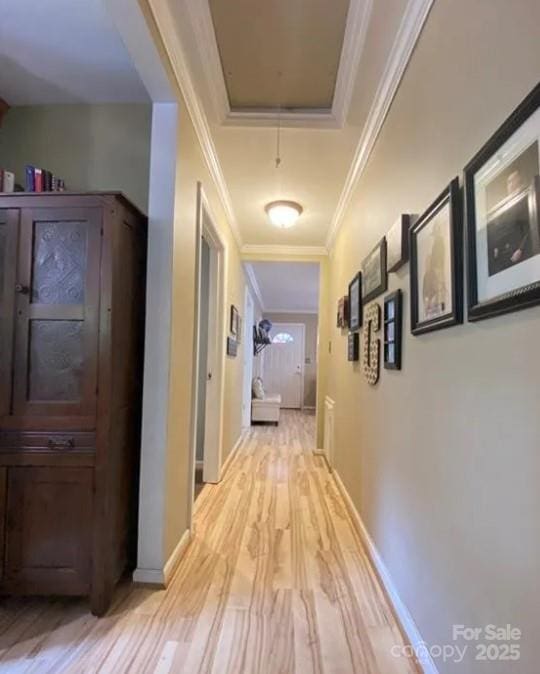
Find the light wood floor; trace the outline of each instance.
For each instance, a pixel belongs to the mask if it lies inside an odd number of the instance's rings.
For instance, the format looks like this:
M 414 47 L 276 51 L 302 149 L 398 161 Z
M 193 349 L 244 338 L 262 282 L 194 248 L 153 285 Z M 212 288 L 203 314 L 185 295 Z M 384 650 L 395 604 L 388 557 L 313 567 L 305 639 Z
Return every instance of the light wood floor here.
M 165 592 L 127 586 L 119 589 L 113 609 L 101 620 L 89 615 L 86 603 L 78 600 L 5 600 L 0 607 L 0 672 L 12 674 L 121 673 L 160 674 L 335 674 L 409 674 L 417 671 L 410 662 L 391 656 L 392 645 L 402 643 L 401 636 L 334 483 L 321 458 L 312 455 L 314 417 L 288 411 L 279 427 L 252 428 L 220 485 L 206 485 L 197 501 L 194 538 L 169 588 Z

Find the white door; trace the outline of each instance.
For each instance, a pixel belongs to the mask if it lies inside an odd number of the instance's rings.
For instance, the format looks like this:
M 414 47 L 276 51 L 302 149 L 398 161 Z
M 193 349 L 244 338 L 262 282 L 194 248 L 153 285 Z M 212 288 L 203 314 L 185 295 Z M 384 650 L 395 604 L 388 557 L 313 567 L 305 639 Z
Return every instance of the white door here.
M 281 394 L 283 408 L 303 408 L 304 368 L 305 326 L 301 324 L 274 323 L 270 334 L 273 343 L 265 348 L 264 375 L 264 384 L 265 390 L 268 394 L 277 393 Z

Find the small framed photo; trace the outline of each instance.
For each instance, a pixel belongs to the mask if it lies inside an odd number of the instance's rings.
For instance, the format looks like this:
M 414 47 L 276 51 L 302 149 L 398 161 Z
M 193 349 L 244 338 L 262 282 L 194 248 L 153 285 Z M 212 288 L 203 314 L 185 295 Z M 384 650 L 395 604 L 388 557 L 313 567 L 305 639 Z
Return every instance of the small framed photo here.
M 357 331 L 353 333 L 349 333 L 348 338 L 348 361 L 353 362 L 359 360 L 359 335 Z
M 382 293 L 386 291 L 387 287 L 386 247 L 386 239 L 384 236 L 371 252 L 364 260 L 362 264 L 362 299 L 365 305 Z
M 456 177 L 410 228 L 410 255 L 411 333 L 417 335 L 463 323 L 462 238 L 461 197 L 458 179 Z
M 231 305 L 230 314 L 230 333 L 235 336 L 238 336 L 238 327 L 239 313 L 237 309 L 234 305 Z
M 487 142 L 464 169 L 464 180 L 467 226 L 468 281 L 468 320 L 474 321 L 518 310 L 540 303 L 540 83 L 535 88 Z
M 227 337 L 227 341 L 226 350 L 228 356 L 232 357 L 236 357 L 237 355 L 238 348 L 236 339 L 235 339 L 231 337 Z
M 385 369 L 401 370 L 402 336 L 402 291 L 398 290 L 386 296 L 384 302 L 384 365 Z
M 361 272 L 358 272 L 349 284 L 348 298 L 349 312 L 349 328 L 352 333 L 359 330 L 362 324 L 362 276 Z
M 415 216 L 408 214 L 402 214 L 396 221 L 386 235 L 387 245 L 387 268 L 388 272 L 395 272 L 404 264 L 409 260 L 409 230 L 411 225 L 414 220 Z
M 349 303 L 348 294 L 339 299 L 338 303 L 337 316 L 337 327 L 343 329 L 348 328 L 349 316 Z

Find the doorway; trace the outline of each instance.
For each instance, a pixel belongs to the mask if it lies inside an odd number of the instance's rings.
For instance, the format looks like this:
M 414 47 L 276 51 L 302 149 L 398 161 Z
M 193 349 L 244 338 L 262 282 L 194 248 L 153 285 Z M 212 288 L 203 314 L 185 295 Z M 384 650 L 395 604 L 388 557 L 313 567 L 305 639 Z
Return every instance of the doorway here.
M 305 325 L 298 323 L 274 323 L 270 333 L 271 345 L 265 352 L 265 385 L 269 391 L 278 392 L 281 396 L 281 408 L 302 409 L 304 398 L 305 329 Z
M 197 287 L 196 309 L 197 319 L 194 341 L 195 361 L 193 384 L 192 434 L 193 440 L 191 463 L 192 488 L 190 489 L 189 506 L 191 513 L 194 500 L 205 483 L 216 483 L 220 480 L 224 369 L 225 359 L 225 246 L 215 225 L 200 184 L 198 190 L 197 241 L 197 263 L 196 267 Z

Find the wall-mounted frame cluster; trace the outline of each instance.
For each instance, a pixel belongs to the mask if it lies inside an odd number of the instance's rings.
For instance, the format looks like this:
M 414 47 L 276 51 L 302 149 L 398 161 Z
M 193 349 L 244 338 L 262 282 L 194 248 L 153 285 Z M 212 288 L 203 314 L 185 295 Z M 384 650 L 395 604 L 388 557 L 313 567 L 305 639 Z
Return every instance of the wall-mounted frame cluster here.
M 378 379 L 373 359 L 378 342 L 373 337 L 379 305 L 366 306 L 387 289 L 388 272 L 395 272 L 410 259 L 410 290 L 411 334 L 418 335 L 463 323 L 463 279 L 464 275 L 463 230 L 464 212 L 467 228 L 468 321 L 476 321 L 540 304 L 540 85 L 539 83 L 464 168 L 463 191 L 456 176 L 420 216 L 402 214 L 364 260 L 360 270 L 350 282 L 348 295 L 349 313 L 349 330 L 355 334 L 362 326 L 362 313 L 365 308 L 362 349 L 364 356 L 364 369 L 371 384 Z M 384 298 L 384 363 L 386 369 L 401 369 L 402 315 L 402 294 L 400 290 Z M 349 335 L 348 358 L 354 350 L 354 339 Z M 338 327 L 344 327 L 340 320 L 338 311 Z

